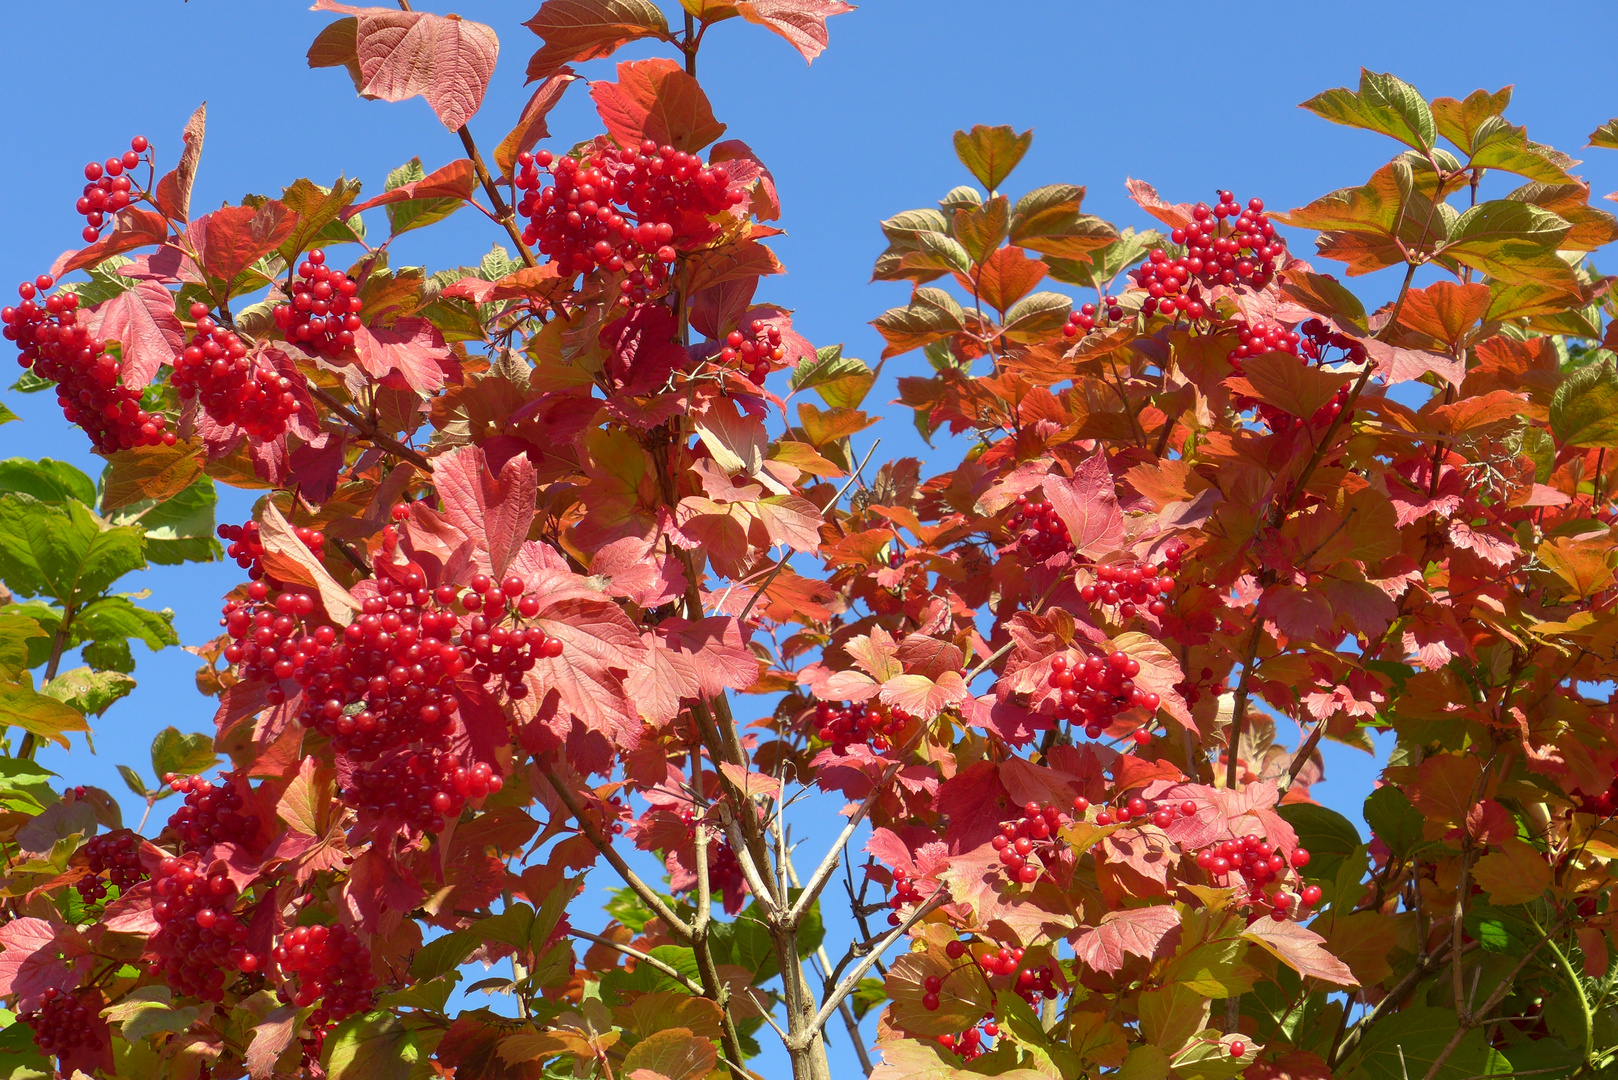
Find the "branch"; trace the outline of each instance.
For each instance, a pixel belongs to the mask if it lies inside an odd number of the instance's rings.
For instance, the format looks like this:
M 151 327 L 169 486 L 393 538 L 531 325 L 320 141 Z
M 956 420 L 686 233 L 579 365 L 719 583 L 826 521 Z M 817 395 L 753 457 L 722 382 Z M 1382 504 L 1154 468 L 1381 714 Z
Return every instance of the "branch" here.
M 572 790 L 551 770 L 545 770 L 545 776 L 579 825 L 580 829 L 643 903 L 651 909 L 683 944 L 689 944 L 692 936 L 692 927 L 677 915 L 627 864 L 611 845 L 601 838 L 589 822 Z
M 839 983 L 822 1005 L 816 1017 L 814 1026 L 817 1030 L 824 1026 L 838 1006 L 857 986 L 860 981 L 885 951 L 901 937 L 917 922 L 943 903 L 943 890 L 941 886 L 933 895 L 872 948 L 871 952 L 847 975 Z
M 610 948 L 641 963 L 645 964 L 673 979 L 695 996 L 704 996 L 704 989 L 673 967 L 660 960 L 632 947 L 586 931 L 570 928 L 569 933 L 573 936 Z
M 505 203 L 493 178 L 489 173 L 467 125 L 463 125 L 456 131 L 473 165 L 476 176 L 482 185 L 492 204 L 496 221 L 503 226 L 517 248 L 525 265 L 531 268 L 537 266 L 537 261 L 532 251 L 523 240 L 521 230 L 516 227 L 514 210 Z
M 362 433 L 364 437 L 380 448 L 430 474 L 432 470 L 431 461 L 417 451 L 383 433 L 378 426 L 341 402 L 327 391 L 312 382 L 307 382 L 307 388 L 311 396 Z
M 859 826 L 902 766 L 902 761 L 895 761 L 889 766 L 863 802 L 859 806 L 811 876 L 796 902 L 785 916 L 786 925 L 796 929 L 837 868 L 843 853 Z

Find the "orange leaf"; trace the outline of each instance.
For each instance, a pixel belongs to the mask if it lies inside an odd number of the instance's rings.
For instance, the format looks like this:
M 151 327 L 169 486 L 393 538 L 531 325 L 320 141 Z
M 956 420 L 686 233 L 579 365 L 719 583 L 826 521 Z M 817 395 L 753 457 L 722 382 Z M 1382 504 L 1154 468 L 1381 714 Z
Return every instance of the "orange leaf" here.
M 726 127 L 715 119 L 710 103 L 696 79 L 685 72 L 676 62 L 666 57 L 618 63 L 618 82 L 595 82 L 590 93 L 609 132 L 620 145 L 632 147 L 647 139 L 693 153 L 719 139 Z

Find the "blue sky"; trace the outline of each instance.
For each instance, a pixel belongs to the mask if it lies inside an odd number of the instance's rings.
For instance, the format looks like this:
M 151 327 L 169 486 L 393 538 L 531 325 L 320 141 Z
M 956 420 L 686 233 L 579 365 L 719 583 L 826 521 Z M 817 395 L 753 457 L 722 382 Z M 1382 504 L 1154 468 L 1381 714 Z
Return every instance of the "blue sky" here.
M 1153 224 L 1123 193 L 1127 176 L 1151 181 L 1168 201 L 1211 200 L 1219 187 L 1284 208 L 1363 180 L 1395 150 L 1387 139 L 1330 125 L 1295 106 L 1322 89 L 1355 83 L 1360 65 L 1400 75 L 1430 97 L 1517 84 L 1509 119 L 1528 126 L 1530 137 L 1587 160 L 1579 171 L 1599 194 L 1618 189 L 1618 153 L 1579 150 L 1589 131 L 1618 112 L 1618 66 L 1611 64 L 1608 4 L 1392 3 L 1109 4 L 946 0 L 876 0 L 831 21 L 831 48 L 810 68 L 782 40 L 738 20 L 716 27 L 705 43 L 700 72 L 719 118 L 775 172 L 789 233 L 775 244 L 790 273 L 766 283 L 759 298 L 796 309 L 796 327 L 817 345 L 845 342 L 849 353 L 875 360 L 881 345 L 867 321 L 906 298 L 903 285 L 868 283 L 882 217 L 931 203 L 968 176 L 953 157 L 950 133 L 977 122 L 1035 129 L 1033 147 L 1006 187 L 1015 192 L 1053 181 L 1088 185 L 1087 210 L 1126 226 Z M 122 151 L 135 133 L 151 138 L 165 166 L 175 161 L 184 120 L 206 98 L 210 122 L 193 207 L 197 213 L 250 193 L 274 193 L 301 175 L 326 184 L 341 173 L 362 179 L 373 195 L 390 169 L 418 154 L 429 170 L 460 156 L 460 145 L 420 100 L 395 105 L 359 101 L 341 71 L 307 71 L 303 51 L 330 16 L 284 0 L 113 3 L 65 0 L 7 7 L 8 62 L 0 68 L 10 165 L 0 177 L 0 283 L 32 278 L 72 245 L 82 224 L 73 211 L 85 161 Z M 193 687 L 194 658 L 175 649 L 161 656 L 137 653 L 139 690 L 98 725 L 94 760 L 76 747 L 69 775 L 121 792 L 113 763 L 144 765 L 150 736 L 167 724 L 206 731 L 212 710 Z M 538 1 L 465 0 L 452 11 L 495 27 L 504 47 L 486 102 L 470 126 L 488 154 L 526 101 L 521 69 L 538 42 L 522 25 Z M 134 587 L 150 589 L 152 605 L 173 607 L 183 641 L 194 645 L 217 632 L 218 596 L 238 581 L 233 565 L 153 569 Z M 3 396 L 25 422 L 0 427 L 0 456 L 56 456 L 97 472 L 81 433 L 65 426 L 49 394 Z M 395 264 L 424 263 L 432 270 L 476 261 L 502 234 L 480 216 L 466 211 L 442 226 L 412 234 L 395 247 Z M 1328 781 L 1315 795 L 1355 818 L 1375 771 L 1365 754 L 1328 747 Z M 918 355 L 894 362 L 867 405 L 886 416 L 881 456 L 928 453 L 893 397 L 891 378 L 925 365 Z M 567 146 L 599 130 L 583 87 L 574 86 L 551 120 L 556 145 Z M 222 490 L 222 520 L 243 520 L 250 497 Z M 1374 305 L 1389 284 L 1373 278 L 1359 290 Z M 43 760 L 62 769 L 66 758 L 52 751 Z M 842 1039 L 837 1064 L 853 1063 Z M 584 73 L 610 78 L 603 62 Z

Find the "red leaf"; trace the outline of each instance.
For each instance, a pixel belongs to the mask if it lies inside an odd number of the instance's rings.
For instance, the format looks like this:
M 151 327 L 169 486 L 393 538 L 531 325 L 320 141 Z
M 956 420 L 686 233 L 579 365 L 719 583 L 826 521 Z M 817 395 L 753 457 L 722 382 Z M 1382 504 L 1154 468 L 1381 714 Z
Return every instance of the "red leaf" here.
M 377 7 L 360 8 L 330 0 L 318 0 L 312 9 L 335 11 L 356 16 L 355 54 L 362 82 L 360 94 L 395 102 L 422 95 L 443 124 L 452 131 L 461 128 L 479 109 L 497 60 L 498 40 L 493 28 L 452 15 L 447 16 Z
M 1319 592 L 1284 584 L 1266 587 L 1255 612 L 1262 618 L 1274 621 L 1277 627 L 1290 639 L 1305 640 L 1319 637 L 1331 629 L 1334 619 L 1330 605 Z
M 296 226 L 298 216 L 277 200 L 269 200 L 258 207 L 244 206 L 225 207 L 192 221 L 187 228 L 187 237 L 203 268 L 210 276 L 230 287 L 242 271 L 277 248 Z
M 599 334 L 600 345 L 607 351 L 606 372 L 619 392 L 632 395 L 642 395 L 660 390 L 674 369 L 686 363 L 687 350 L 676 339 L 677 325 L 674 313 L 664 304 L 641 304 L 606 326 Z
M 190 117 L 182 134 L 183 149 L 178 165 L 159 180 L 155 195 L 158 206 L 167 217 L 182 224 L 189 220 L 190 198 L 204 138 L 206 118 L 206 104 L 204 101 Z
M 560 101 L 569 84 L 580 77 L 570 68 L 563 67 L 544 81 L 534 92 L 512 130 L 507 134 L 494 151 L 494 161 L 503 176 L 514 176 L 517 156 L 531 149 L 540 140 L 550 136 L 547 121 L 548 114 Z
M 943 673 L 936 681 L 923 675 L 915 674 L 899 675 L 883 684 L 880 696 L 883 702 L 925 721 L 930 721 L 946 708 L 963 703 L 971 697 L 962 675 L 955 670 Z
M 1096 454 L 1085 461 L 1077 470 L 1072 480 L 1053 475 L 1043 481 L 1044 492 L 1068 530 L 1071 541 L 1079 554 L 1093 557 L 1114 551 L 1124 539 L 1124 520 L 1118 504 L 1115 485 L 1104 454 Z
M 120 370 L 122 382 L 133 390 L 141 390 L 150 383 L 164 363 L 171 364 L 184 347 L 184 331 L 174 311 L 174 295 L 160 285 L 150 282 L 140 282 L 133 288 L 120 293 L 95 308 L 94 334 L 100 338 L 117 340 L 121 345 L 122 364 Z
M 536 471 L 526 455 L 518 454 L 503 463 L 498 477 L 491 473 L 483 447 L 465 446 L 435 459 L 433 480 L 449 522 L 475 541 L 479 555 L 475 562 L 497 579 L 503 576 L 524 542 L 535 513 L 537 488 Z
M 826 22 L 828 17 L 854 10 L 854 6 L 840 0 L 743 0 L 735 5 L 738 13 L 749 22 L 764 26 L 784 38 L 810 62 L 827 48 L 829 38 Z
M 1124 652 L 1141 665 L 1141 670 L 1135 678 L 1136 685 L 1147 691 L 1158 694 L 1160 699 L 1159 708 L 1171 716 L 1185 728 L 1197 730 L 1188 705 L 1175 687 L 1184 677 L 1178 661 L 1170 650 L 1155 638 L 1137 632 L 1125 632 L 1113 640 L 1113 648 Z
M 1295 922 L 1262 918 L 1250 924 L 1242 936 L 1260 945 L 1302 975 L 1323 980 L 1343 987 L 1356 988 L 1360 985 L 1346 964 L 1323 948 L 1324 938 Z
M 608 56 L 624 43 L 646 37 L 669 39 L 667 19 L 651 0 L 545 0 L 538 12 L 523 24 L 546 42 L 531 58 L 527 67 L 527 82 L 550 77 L 568 64 Z
M 163 215 L 140 207 L 130 206 L 121 211 L 114 217 L 112 231 L 90 246 L 77 251 L 64 252 L 53 265 L 50 272 L 52 276 L 59 279 L 74 270 L 96 265 L 114 256 L 142 247 L 161 244 L 168 235 L 168 224 Z
M 18 994 L 17 1011 L 29 1011 L 37 1007 L 45 990 L 52 987 L 65 992 L 78 986 L 79 974 L 70 970 L 55 942 L 56 930 L 47 920 L 31 917 L 14 918 L 0 927 L 0 998 Z
M 525 743 L 541 735 L 530 749 L 555 749 L 566 739 L 572 721 L 577 721 L 585 730 L 603 735 L 614 749 L 632 749 L 640 743 L 641 722 L 624 686 L 625 673 L 644 662 L 648 652 L 635 627 L 615 603 L 570 598 L 543 608 L 537 624 L 546 634 L 562 639 L 565 648 L 559 657 L 543 659 L 525 676 L 537 705 L 537 715 L 524 731 Z M 544 738 L 535 728 L 548 729 L 550 738 Z
M 463 158 L 453 161 L 421 179 L 400 186 L 357 205 L 351 205 L 342 211 L 341 216 L 344 221 L 365 210 L 406 201 L 442 198 L 470 199 L 476 183 L 474 166 L 470 159 Z
M 355 349 L 362 367 L 372 377 L 385 380 L 386 384 L 397 386 L 402 383 L 418 393 L 431 394 L 443 386 L 447 371 L 452 370 L 453 356 L 437 328 L 426 318 L 402 318 L 389 327 L 361 326 L 355 333 Z
M 1192 207 L 1190 203 L 1168 204 L 1162 201 L 1154 187 L 1143 181 L 1128 179 L 1126 183 L 1126 190 L 1135 202 L 1154 217 L 1173 228 L 1185 228 L 1192 223 Z
M 733 182 L 753 187 L 752 216 L 761 222 L 780 218 L 781 208 L 774 177 L 745 142 L 738 140 L 727 140 L 714 146 L 709 155 L 709 165 L 724 164 Z
M 328 616 L 341 625 L 347 625 L 361 604 L 332 577 L 319 560 L 299 538 L 273 501 L 266 501 L 260 517 L 259 534 L 264 552 L 262 561 L 265 569 L 279 581 L 307 586 L 315 591 Z
M 1517 824 L 1508 810 L 1493 798 L 1482 800 L 1471 807 L 1467 813 L 1465 823 L 1467 832 L 1474 840 L 1491 845 L 1498 845 L 1518 836 Z
M 665 57 L 618 63 L 618 82 L 593 82 L 590 94 L 609 133 L 623 146 L 635 146 L 646 139 L 694 153 L 722 136 L 726 126 L 715 119 L 711 105 L 696 79 L 685 72 L 678 63 Z
M 1075 956 L 1096 971 L 1110 974 L 1121 970 L 1126 954 L 1148 959 L 1154 955 L 1167 935 L 1180 927 L 1180 920 L 1172 906 L 1161 905 L 1149 907 L 1108 912 L 1097 926 L 1080 930 L 1074 939 Z

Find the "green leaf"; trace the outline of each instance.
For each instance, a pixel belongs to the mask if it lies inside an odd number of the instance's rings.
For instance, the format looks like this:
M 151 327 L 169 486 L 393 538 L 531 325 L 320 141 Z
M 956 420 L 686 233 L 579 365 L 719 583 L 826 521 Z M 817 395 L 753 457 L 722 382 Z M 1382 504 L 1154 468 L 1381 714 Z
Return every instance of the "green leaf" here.
M 14 611 L 0 611 L 0 681 L 13 681 L 24 671 L 36 665 L 30 659 L 36 651 L 43 652 L 48 646 L 50 634 L 41 628 L 37 620 L 19 612 Z
M 162 565 L 216 561 L 222 557 L 223 550 L 215 536 L 216 487 L 212 478 L 203 477 L 166 500 L 143 500 L 125 505 L 112 513 L 110 519 L 116 524 L 140 527 L 146 538 L 146 555 L 151 563 Z
M 1024 156 L 1034 136 L 1031 129 L 1018 136 L 1010 126 L 995 126 L 975 125 L 970 132 L 957 131 L 954 136 L 954 145 L 958 158 L 992 195 Z
M 881 1005 L 888 1000 L 884 980 L 868 977 L 861 980 L 849 997 L 856 1019 L 862 1019 L 871 1009 Z
M 10 388 L 14 391 L 22 393 L 34 393 L 53 388 L 55 383 L 37 375 L 31 371 L 24 371 Z
M 603 906 L 609 915 L 638 935 L 643 932 L 645 926 L 656 918 L 650 908 L 646 907 L 632 889 L 626 887 L 612 891 L 612 898 Z M 673 898 L 664 897 L 665 901 Z
M 438 198 L 414 199 L 389 204 L 385 207 L 392 235 L 396 236 L 404 232 L 424 227 L 446 218 L 468 204 L 461 198 L 442 197 Z M 418 156 L 391 171 L 384 186 L 384 191 L 391 191 L 399 187 L 424 179 L 427 175 Z
M 87 716 L 100 716 L 114 703 L 126 696 L 135 688 L 135 680 L 122 673 L 106 671 L 96 672 L 87 667 L 80 667 L 60 674 L 42 687 L 42 692 L 61 701 Z
M 51 739 L 64 747 L 70 746 L 65 733 L 89 731 L 89 726 L 82 713 L 54 697 L 36 692 L 29 672 L 22 672 L 21 681 L 0 686 L 0 726 L 17 727 L 38 737 Z
M 155 737 L 151 746 L 150 757 L 154 773 L 159 779 L 170 773 L 183 776 L 197 775 L 214 767 L 220 761 L 214 750 L 213 737 L 201 733 L 183 734 L 175 727 L 167 727 Z
M 983 205 L 983 196 L 977 189 L 969 185 L 960 185 L 950 190 L 940 201 L 940 206 L 944 213 L 952 214 L 959 210 L 972 210 Z
M 1613 119 L 1600 126 L 1588 136 L 1588 145 L 1601 148 L 1618 149 L 1618 119 Z
M 1307 803 L 1281 805 L 1276 812 L 1297 832 L 1299 844 L 1310 852 L 1310 862 L 1301 872 L 1304 877 L 1329 881 L 1335 879 L 1338 869 L 1346 858 L 1352 855 L 1362 843 L 1358 830 L 1345 816 L 1323 806 Z
M 32 1029 L 27 1024 L 16 1021 L 13 1016 L 12 1021 L 0 1030 L 0 1080 L 52 1080 L 57 1074 L 55 1063 L 41 1052 L 34 1041 Z
M 72 499 L 60 506 L 50 505 L 28 495 L 12 492 L 0 495 L 0 578 L 17 594 L 25 596 L 48 595 L 67 605 L 82 602 L 82 597 L 98 595 L 121 576 L 144 566 L 142 534 L 134 528 L 107 526 L 82 503 Z
M 1163 245 L 1166 236 L 1154 229 L 1138 233 L 1132 228 L 1126 228 L 1116 239 L 1105 246 L 1089 252 L 1083 258 L 1069 259 L 1052 256 L 1046 258 L 1049 276 L 1055 280 L 1104 291 L 1112 280 L 1124 271 L 1145 259 L 1152 249 Z
M 108 1021 L 121 1024 L 120 1034 L 127 1042 L 137 1042 L 150 1035 L 183 1031 L 197 1019 L 201 1011 L 198 1006 L 173 1007 L 172 992 L 167 986 L 146 986 L 137 988 L 102 1013 Z
M 842 344 L 818 348 L 815 360 L 799 364 L 793 371 L 788 383 L 794 392 L 813 388 L 831 408 L 857 408 L 874 383 L 875 377 L 865 361 L 842 355 Z
M 57 775 L 28 759 L 0 757 L 0 807 L 36 817 L 49 806 L 57 802 L 58 798 L 50 783 L 50 778 Z
M 1564 446 L 1601 447 L 1618 447 L 1618 371 L 1610 360 L 1602 363 L 1581 367 L 1570 373 L 1556 390 L 1550 406 L 1550 427 L 1558 442 Z
M 322 1053 L 322 1062 L 329 1080 L 409 1080 L 421 1055 L 421 1048 L 414 1032 L 406 1028 L 399 1018 L 385 1011 L 347 1017 L 327 1036 Z
M 907 307 L 890 309 L 871 323 L 888 343 L 882 355 L 884 359 L 916 349 L 961 331 L 965 325 L 965 314 L 955 300 L 943 290 L 925 287 L 914 290 L 911 303 Z
M 1459 1028 L 1458 1016 L 1450 1010 L 1417 1005 L 1378 1019 L 1366 1032 L 1341 1076 L 1348 1080 L 1401 1080 L 1426 1077 Z M 1511 1064 L 1488 1045 L 1484 1027 L 1470 1029 L 1436 1072 L 1433 1080 L 1464 1080 L 1473 1076 L 1512 1076 Z
M 120 764 L 116 766 L 126 785 L 135 795 L 144 798 L 152 794 L 146 787 L 143 779 L 136 770 L 128 766 Z
M 1393 854 L 1402 857 L 1408 856 L 1422 843 L 1424 818 L 1401 789 L 1393 785 L 1385 785 L 1376 789 L 1365 801 L 1364 816 L 1371 829 Z
M 1079 213 L 1085 189 L 1076 185 L 1057 184 L 1038 188 L 1019 199 L 1012 211 L 1009 236 L 1012 243 L 1049 256 L 1072 259 L 1085 257 L 1090 252 L 1104 248 L 1118 240 L 1119 235 L 1110 224 L 1097 217 Z
M 1545 258 L 1572 227 L 1555 213 L 1530 203 L 1507 199 L 1487 200 L 1469 209 L 1456 221 L 1440 251 L 1442 255 L 1498 279 L 1507 281 L 1536 280 L 1544 265 Z
M 95 483 L 80 470 L 68 463 L 47 458 L 36 460 L 24 458 L 11 458 L 0 462 L 0 491 L 18 492 L 32 496 L 42 502 L 55 504 L 75 499 L 87 505 L 94 505 L 96 498 Z
M 284 189 L 280 201 L 297 215 L 297 225 L 278 249 L 283 259 L 289 262 L 300 253 L 324 243 L 354 242 L 359 239 L 350 225 L 359 223 L 357 216 L 351 223 L 339 221 L 337 216 L 358 197 L 362 184 L 357 180 L 348 180 L 340 176 L 331 188 L 320 186 L 305 178 L 300 178 Z
M 1020 343 L 1031 343 L 1046 339 L 1058 332 L 1067 321 L 1072 302 L 1068 296 L 1051 292 L 1038 292 L 1022 298 L 1009 309 L 1002 332 L 1007 339 Z
M 18 416 L 3 403 L 0 403 L 0 424 L 21 420 Z
M 1362 68 L 1358 91 L 1340 88 L 1327 91 L 1303 103 L 1302 107 L 1335 123 L 1372 130 L 1389 136 L 1418 150 L 1430 150 L 1435 146 L 1436 130 L 1432 112 L 1424 98 L 1410 85 L 1390 74 L 1378 74 Z
M 480 943 L 478 936 L 470 929 L 447 933 L 424 944 L 412 960 L 410 973 L 419 979 L 430 980 L 453 971 L 463 964 Z
M 1469 165 L 1511 172 L 1539 182 L 1558 185 L 1577 182 L 1560 163 L 1566 158 L 1552 149 L 1528 141 L 1524 128 L 1512 125 L 1499 115 L 1484 120 L 1473 135 Z

